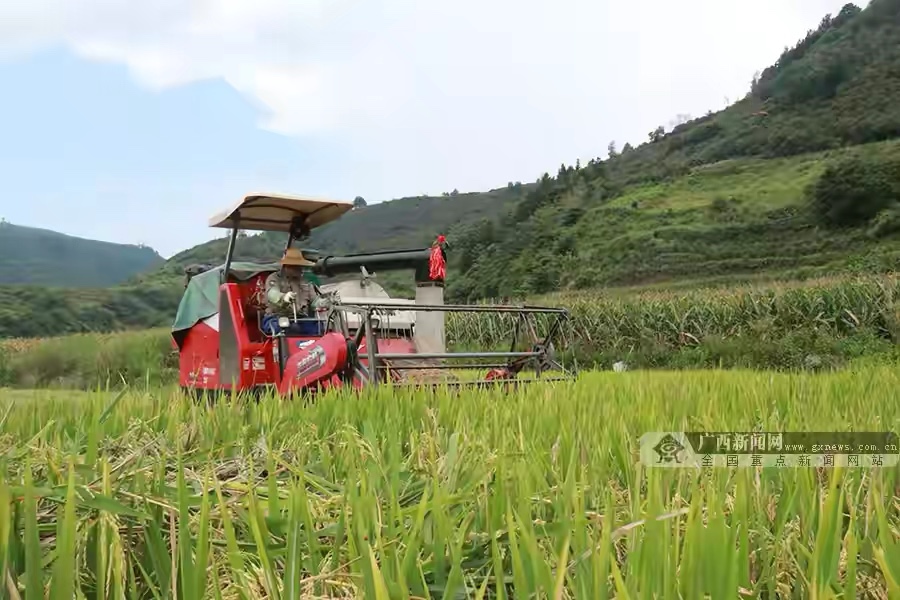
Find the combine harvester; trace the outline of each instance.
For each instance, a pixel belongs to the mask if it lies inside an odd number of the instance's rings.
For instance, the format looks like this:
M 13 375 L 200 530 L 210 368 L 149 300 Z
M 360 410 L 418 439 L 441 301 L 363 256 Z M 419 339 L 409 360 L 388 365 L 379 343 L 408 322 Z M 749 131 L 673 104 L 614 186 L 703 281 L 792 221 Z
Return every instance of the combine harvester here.
M 180 386 L 187 392 L 250 392 L 274 388 L 283 396 L 345 386 L 360 389 L 368 385 L 422 384 L 413 374 L 439 374 L 460 369 L 488 371 L 484 377 L 465 382 L 451 377 L 427 378 L 429 384 L 472 385 L 567 380 L 575 374 L 555 361 L 552 341 L 561 334 L 569 314 L 562 308 L 502 305 L 451 305 L 443 303 L 446 245 L 441 235 L 431 248 L 336 256 L 301 250 L 316 264 L 306 270 L 321 278 L 360 274 L 359 279 L 316 286 L 321 297 L 314 315 L 281 316 L 279 326 L 290 333 L 268 334 L 262 326 L 265 309 L 265 279 L 281 265 L 234 261 L 239 230 L 286 233 L 285 251 L 316 228 L 337 219 L 353 208 L 353 204 L 267 194 L 247 196 L 233 208 L 212 218 L 209 226 L 232 230 L 223 266 L 196 265 L 185 270 L 188 279 L 172 330 L 173 343 L 179 354 Z M 509 352 L 447 352 L 444 317 L 447 312 L 512 313 Z M 372 278 L 376 272 L 395 270 L 414 271 L 416 284 L 416 301 L 391 298 Z M 538 337 L 538 315 L 549 321 L 544 337 Z M 536 376 L 530 380 L 517 377 L 524 370 L 533 370 Z M 542 376 L 556 370 L 556 377 Z

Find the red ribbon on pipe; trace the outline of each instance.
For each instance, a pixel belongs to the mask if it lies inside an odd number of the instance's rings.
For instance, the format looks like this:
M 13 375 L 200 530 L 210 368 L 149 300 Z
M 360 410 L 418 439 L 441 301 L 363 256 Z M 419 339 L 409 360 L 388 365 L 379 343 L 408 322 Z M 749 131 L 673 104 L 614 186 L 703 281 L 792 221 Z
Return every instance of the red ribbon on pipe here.
M 439 235 L 436 241 L 432 246 L 429 262 L 429 275 L 432 280 L 441 281 L 445 280 L 446 270 L 446 260 L 442 246 L 446 239 L 444 235 Z

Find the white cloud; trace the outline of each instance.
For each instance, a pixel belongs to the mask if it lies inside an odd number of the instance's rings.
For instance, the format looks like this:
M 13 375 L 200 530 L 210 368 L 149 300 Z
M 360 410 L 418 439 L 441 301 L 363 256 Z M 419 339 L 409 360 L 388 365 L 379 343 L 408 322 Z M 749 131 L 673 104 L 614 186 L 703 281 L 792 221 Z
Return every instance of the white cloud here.
M 62 43 L 84 58 L 127 65 L 140 85 L 157 90 L 210 78 L 222 78 L 265 110 L 259 126 L 287 135 L 329 137 L 347 146 L 345 189 L 364 190 L 367 197 L 486 188 L 517 179 L 529 181 L 563 163 L 604 154 L 608 141 L 640 143 L 652 129 L 681 113 L 702 114 L 746 93 L 752 74 L 775 60 L 784 46 L 792 45 L 827 12 L 837 13 L 845 0 L 759 0 L 752 2 L 709 0 L 523 0 L 368 0 L 156 0 L 136 3 L 125 0 L 29 0 L 0 6 L 0 55 L 13 56 Z

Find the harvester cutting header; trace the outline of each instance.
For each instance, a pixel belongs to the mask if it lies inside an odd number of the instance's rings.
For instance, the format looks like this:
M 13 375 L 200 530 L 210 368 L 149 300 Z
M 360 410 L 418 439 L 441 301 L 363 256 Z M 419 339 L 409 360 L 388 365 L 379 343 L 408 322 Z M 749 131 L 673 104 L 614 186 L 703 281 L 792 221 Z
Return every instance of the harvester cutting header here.
M 228 210 L 210 219 L 210 227 L 231 229 L 224 265 L 186 268 L 188 279 L 173 327 L 173 341 L 179 352 L 181 387 L 190 390 L 247 391 L 274 387 L 283 395 L 335 387 L 410 383 L 410 373 L 479 369 L 487 375 L 474 381 L 430 381 L 454 385 L 520 381 L 518 373 L 530 368 L 538 378 L 548 371 L 559 371 L 565 379 L 572 374 L 555 361 L 552 342 L 569 315 L 561 308 L 500 305 L 444 305 L 447 242 L 441 234 L 429 248 L 334 256 L 294 247 L 295 242 L 306 239 L 312 230 L 339 218 L 354 208 L 352 203 L 269 194 L 248 196 Z M 515 313 L 517 317 L 508 352 L 447 352 L 444 314 L 451 312 Z M 239 262 L 234 260 L 239 230 L 281 232 L 287 237 L 281 261 L 271 263 Z M 391 298 L 371 277 L 384 270 L 412 270 L 416 284 L 415 300 Z M 535 315 L 553 318 L 545 336 L 538 337 Z M 357 274 L 359 279 L 318 285 L 316 277 L 334 278 Z M 525 349 L 517 350 L 523 332 L 531 334 Z

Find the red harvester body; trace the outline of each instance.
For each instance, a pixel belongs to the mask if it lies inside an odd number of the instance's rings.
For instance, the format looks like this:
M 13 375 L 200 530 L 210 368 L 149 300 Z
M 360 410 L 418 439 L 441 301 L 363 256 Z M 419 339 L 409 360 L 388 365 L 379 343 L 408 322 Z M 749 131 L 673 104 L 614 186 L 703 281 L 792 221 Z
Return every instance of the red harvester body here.
M 248 196 L 226 214 L 215 217 L 210 226 L 231 228 L 232 232 L 224 266 L 185 269 L 189 278 L 173 329 L 173 343 L 179 354 L 179 378 L 182 389 L 198 392 L 245 392 L 273 388 L 282 396 L 348 386 L 358 389 L 371 384 L 408 383 L 407 373 L 412 370 L 435 373 L 443 369 L 476 368 L 488 371 L 486 377 L 469 383 L 480 384 L 510 380 L 531 363 L 539 377 L 543 371 L 560 369 L 567 379 L 571 374 L 552 359 L 552 339 L 568 316 L 565 309 L 527 306 L 445 305 L 443 301 L 446 243 L 442 235 L 431 248 L 332 257 L 304 250 L 316 263 L 310 270 L 315 275 L 329 277 L 362 272 L 362 282 L 350 294 L 319 288 L 323 302 L 316 314 L 282 318 L 288 332 L 272 335 L 263 331 L 265 277 L 279 269 L 278 263 L 234 262 L 234 252 L 239 230 L 249 229 L 288 232 L 286 249 L 314 228 L 339 217 L 352 208 L 352 204 L 266 194 Z M 496 312 L 517 314 L 511 347 L 515 349 L 521 329 L 532 331 L 530 347 L 521 351 L 447 353 L 445 349 L 443 314 L 447 312 Z M 371 270 L 413 270 L 416 274 L 417 302 L 392 299 L 369 279 Z M 532 318 L 536 313 L 556 317 L 545 337 L 538 339 Z M 502 363 L 453 364 L 459 358 L 472 360 L 507 359 Z

